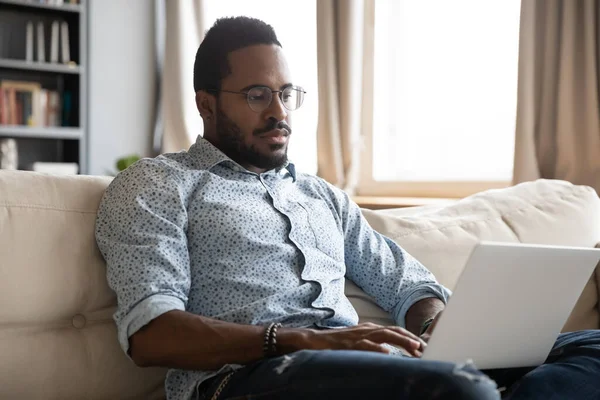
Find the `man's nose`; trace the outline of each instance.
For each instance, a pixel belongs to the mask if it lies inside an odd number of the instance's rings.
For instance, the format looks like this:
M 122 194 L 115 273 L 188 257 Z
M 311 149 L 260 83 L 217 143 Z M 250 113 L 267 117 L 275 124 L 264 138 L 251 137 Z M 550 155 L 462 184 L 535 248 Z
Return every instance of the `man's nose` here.
M 278 121 L 282 121 L 286 119 L 288 115 L 288 111 L 283 104 L 279 95 L 279 93 L 273 93 L 273 97 L 270 105 L 265 111 L 264 118 L 267 120 L 273 118 Z

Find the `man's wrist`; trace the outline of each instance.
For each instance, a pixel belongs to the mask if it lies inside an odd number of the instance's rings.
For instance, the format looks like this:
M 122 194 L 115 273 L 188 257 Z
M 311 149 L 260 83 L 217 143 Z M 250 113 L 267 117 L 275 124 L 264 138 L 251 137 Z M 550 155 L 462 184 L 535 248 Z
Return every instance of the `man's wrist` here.
M 280 355 L 291 353 L 300 350 L 308 348 L 308 336 L 311 332 L 311 329 L 288 328 L 282 327 L 278 329 L 277 336 L 277 354 Z
M 412 305 L 405 317 L 406 329 L 415 334 L 419 335 L 420 332 L 425 322 L 432 318 L 436 317 L 438 313 L 444 309 L 445 305 L 443 301 L 436 297 L 430 297 L 421 300 Z

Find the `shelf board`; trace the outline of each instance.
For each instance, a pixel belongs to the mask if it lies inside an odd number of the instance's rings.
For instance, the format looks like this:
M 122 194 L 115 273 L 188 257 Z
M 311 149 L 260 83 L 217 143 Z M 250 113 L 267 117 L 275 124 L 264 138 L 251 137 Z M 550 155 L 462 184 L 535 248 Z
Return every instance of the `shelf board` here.
M 49 72 L 57 73 L 76 74 L 80 73 L 82 69 L 80 66 L 72 66 L 61 64 L 48 63 L 34 62 L 30 62 L 22 60 L 10 59 L 6 59 L 0 58 L 0 68 L 7 68 L 21 70 L 27 70 Z
M 59 139 L 69 139 L 76 140 L 81 138 L 82 132 L 80 128 L 76 127 L 34 127 L 26 126 L 4 125 L 0 125 L 0 137 L 23 138 Z
M 68 12 L 75 13 L 80 13 L 82 8 L 79 4 L 66 4 L 60 5 L 46 4 L 40 3 L 36 1 L 30 0 L 0 0 L 0 4 L 11 5 L 25 7 L 29 8 L 46 9 L 51 10 Z

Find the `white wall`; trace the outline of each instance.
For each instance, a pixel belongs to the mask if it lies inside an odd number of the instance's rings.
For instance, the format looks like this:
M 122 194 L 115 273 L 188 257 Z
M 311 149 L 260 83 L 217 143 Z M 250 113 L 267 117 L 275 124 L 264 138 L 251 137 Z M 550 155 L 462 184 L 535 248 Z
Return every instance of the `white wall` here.
M 154 0 L 89 0 L 89 38 L 88 42 L 89 72 L 89 139 L 88 143 L 89 161 L 89 174 L 98 174 L 103 175 L 115 170 L 114 166 L 117 159 L 125 155 L 136 153 L 142 156 L 148 156 L 151 148 L 151 140 L 154 122 L 154 16 Z

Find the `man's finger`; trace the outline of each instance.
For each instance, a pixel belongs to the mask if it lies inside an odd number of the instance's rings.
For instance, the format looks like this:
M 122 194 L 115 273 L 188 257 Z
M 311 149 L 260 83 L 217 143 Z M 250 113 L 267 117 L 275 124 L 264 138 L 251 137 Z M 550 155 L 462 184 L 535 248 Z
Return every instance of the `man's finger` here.
M 397 326 L 388 326 L 390 327 L 386 327 L 386 329 L 389 329 L 394 331 L 402 335 L 407 336 L 413 339 L 418 342 L 423 346 L 427 345 L 426 344 L 420 337 L 405 329 Z
M 404 348 L 408 352 L 412 355 L 416 356 L 420 356 L 420 350 L 422 350 L 424 342 L 421 339 L 417 340 L 399 333 L 394 330 L 387 329 L 383 329 L 372 332 L 364 338 L 377 343 L 386 343 Z
M 380 344 L 374 342 L 367 339 L 363 339 L 359 341 L 355 345 L 354 349 L 358 350 L 369 351 L 384 353 L 388 354 L 391 351 Z
M 430 334 L 426 332 L 427 333 L 424 333 L 421 337 L 422 340 L 426 343 L 428 343 L 430 339 L 431 335 Z

